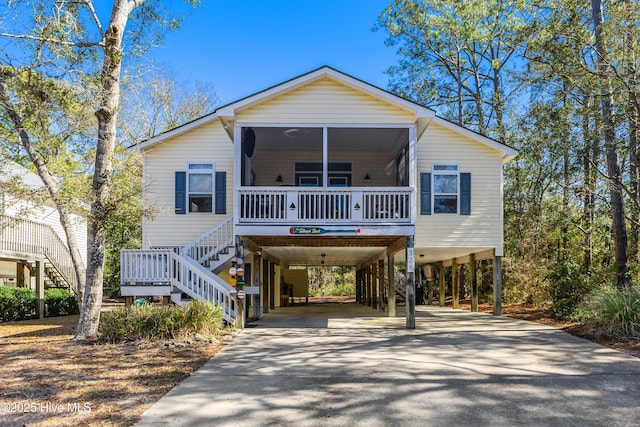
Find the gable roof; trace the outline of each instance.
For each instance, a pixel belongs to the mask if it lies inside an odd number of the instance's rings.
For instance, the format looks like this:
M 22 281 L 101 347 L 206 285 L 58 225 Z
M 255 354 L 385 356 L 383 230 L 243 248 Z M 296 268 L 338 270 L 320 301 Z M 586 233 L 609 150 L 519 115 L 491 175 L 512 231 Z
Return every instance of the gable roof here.
M 439 124 L 453 131 L 466 136 L 475 141 L 499 150 L 503 152 L 503 161 L 506 162 L 514 158 L 517 154 L 516 150 L 506 145 L 436 116 L 435 111 L 366 82 L 328 66 L 323 66 L 316 69 L 243 98 L 220 107 L 211 113 L 175 128 L 157 135 L 130 148 L 144 149 L 194 129 L 218 120 L 222 121 L 226 128 L 225 119 L 233 118 L 238 111 L 284 94 L 324 78 L 328 78 L 402 109 L 413 112 L 418 120 L 428 122 L 435 120 Z
M 0 157 L 2 164 L 0 168 L 0 182 L 9 182 L 12 178 L 17 178 L 21 184 L 33 190 L 39 190 L 45 188 L 39 176 L 36 173 L 32 172 L 19 164 L 5 157 Z
M 219 116 L 226 117 L 233 116 L 236 110 L 240 110 L 274 97 L 282 95 L 286 93 L 324 78 L 328 78 L 346 85 L 383 101 L 397 106 L 402 109 L 414 112 L 420 117 L 435 118 L 435 111 L 420 105 L 342 72 L 328 66 L 324 66 L 299 76 L 219 108 L 215 111 Z

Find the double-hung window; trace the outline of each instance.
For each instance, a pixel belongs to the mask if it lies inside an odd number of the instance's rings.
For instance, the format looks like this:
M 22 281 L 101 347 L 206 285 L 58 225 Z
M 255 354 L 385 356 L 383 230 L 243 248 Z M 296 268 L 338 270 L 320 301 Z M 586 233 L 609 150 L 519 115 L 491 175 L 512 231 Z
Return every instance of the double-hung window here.
M 214 181 L 214 167 L 213 163 L 189 163 L 187 171 L 187 193 L 188 211 L 191 213 L 198 212 L 213 213 Z
M 435 164 L 433 167 L 433 190 L 432 194 L 433 200 L 433 214 L 448 213 L 458 213 L 459 209 L 459 171 L 457 165 L 445 164 Z

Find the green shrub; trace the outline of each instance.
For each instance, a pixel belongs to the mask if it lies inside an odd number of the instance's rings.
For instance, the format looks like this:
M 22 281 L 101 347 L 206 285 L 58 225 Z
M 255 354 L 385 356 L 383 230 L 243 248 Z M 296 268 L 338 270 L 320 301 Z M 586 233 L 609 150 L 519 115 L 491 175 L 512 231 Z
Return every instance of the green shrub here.
M 37 301 L 34 292 L 26 288 L 17 288 L 2 286 L 0 286 L 0 321 L 24 320 L 36 317 L 36 313 Z
M 79 310 L 78 302 L 75 296 L 65 289 L 56 289 L 54 288 L 45 290 L 44 296 L 45 304 L 45 317 L 54 317 L 67 315 L 78 314 Z
M 223 308 L 208 302 L 194 301 L 185 306 L 143 304 L 137 307 L 118 307 L 111 311 L 102 314 L 100 324 L 100 334 L 103 339 L 110 342 L 119 342 L 125 340 L 173 339 L 190 336 L 197 333 L 206 337 L 211 337 L 219 334 L 222 327 L 223 317 Z
M 548 276 L 549 284 L 549 291 L 552 303 L 552 310 L 557 317 L 565 319 L 574 317 L 576 315 L 581 303 L 596 287 L 592 279 L 588 276 L 582 273 L 579 266 L 575 263 L 571 262 L 563 262 L 555 265 L 552 269 Z
M 582 318 L 585 322 L 595 333 L 616 338 L 640 338 L 640 289 L 636 286 L 631 286 L 625 289 L 621 289 L 613 287 L 606 287 L 595 292 L 587 299 L 583 305 L 583 309 Z

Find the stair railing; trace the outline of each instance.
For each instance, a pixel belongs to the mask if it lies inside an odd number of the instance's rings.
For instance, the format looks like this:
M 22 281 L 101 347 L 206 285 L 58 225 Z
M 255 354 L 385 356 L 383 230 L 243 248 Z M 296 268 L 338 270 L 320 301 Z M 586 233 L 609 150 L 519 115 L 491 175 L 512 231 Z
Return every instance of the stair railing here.
M 44 255 L 60 274 L 73 292 L 78 293 L 78 283 L 70 252 L 67 246 L 53 229 L 49 225 L 30 220 L 0 215 L 0 250 L 19 252 Z
M 176 253 L 170 250 L 121 250 L 121 284 L 135 285 L 140 283 L 160 285 L 170 285 L 194 299 L 209 301 L 223 307 L 225 320 L 229 323 L 233 322 L 235 318 L 235 307 L 234 296 L 236 292 L 233 287 L 188 256 Z
M 201 264 L 234 244 L 233 221 L 233 216 L 229 216 L 225 220 L 195 239 L 187 245 L 181 248 L 180 253 L 189 257 Z

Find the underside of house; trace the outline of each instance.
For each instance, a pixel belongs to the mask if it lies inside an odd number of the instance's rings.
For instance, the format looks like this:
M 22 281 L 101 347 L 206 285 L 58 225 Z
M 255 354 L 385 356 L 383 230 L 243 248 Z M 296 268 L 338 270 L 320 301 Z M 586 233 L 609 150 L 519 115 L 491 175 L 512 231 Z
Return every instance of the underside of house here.
M 412 327 L 416 283 L 438 287 L 442 305 L 446 278 L 456 285 L 460 265 L 469 264 L 472 302 L 477 306 L 476 261 L 494 261 L 494 294 L 498 313 L 500 297 L 500 258 L 502 254 L 502 165 L 517 153 L 508 147 L 436 117 L 433 111 L 384 91 L 326 66 L 221 108 L 210 115 L 137 145 L 144 158 L 145 198 L 161 212 L 143 224 L 144 249 L 122 252 L 122 296 L 157 295 L 181 304 L 185 298 L 210 300 L 224 306 L 226 321 L 258 316 L 295 298 L 306 298 L 309 286 L 305 268 L 311 266 L 352 266 L 356 268 L 356 301 L 395 315 L 396 296 L 407 302 L 407 326 Z M 393 270 L 400 264 L 407 273 L 399 284 Z M 454 305 L 458 297 L 454 285 Z

